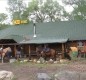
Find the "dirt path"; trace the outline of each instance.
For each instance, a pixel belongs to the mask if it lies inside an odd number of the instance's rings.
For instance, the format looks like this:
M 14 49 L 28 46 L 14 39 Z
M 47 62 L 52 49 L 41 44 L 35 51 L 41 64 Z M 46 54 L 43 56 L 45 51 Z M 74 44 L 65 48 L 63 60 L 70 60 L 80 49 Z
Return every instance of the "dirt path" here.
M 64 70 L 77 71 L 82 72 L 86 72 L 86 60 L 82 61 L 78 61 L 72 62 L 65 64 L 59 64 L 61 63 L 57 64 L 43 64 L 29 63 L 31 62 L 25 63 L 11 63 L 13 64 L 7 63 L 3 63 L 5 64 L 0 63 L 0 70 L 4 70 L 11 71 L 14 73 L 16 79 L 14 80 L 37 80 L 37 73 L 41 72 L 45 72 L 51 75 L 56 73 L 58 71 Z

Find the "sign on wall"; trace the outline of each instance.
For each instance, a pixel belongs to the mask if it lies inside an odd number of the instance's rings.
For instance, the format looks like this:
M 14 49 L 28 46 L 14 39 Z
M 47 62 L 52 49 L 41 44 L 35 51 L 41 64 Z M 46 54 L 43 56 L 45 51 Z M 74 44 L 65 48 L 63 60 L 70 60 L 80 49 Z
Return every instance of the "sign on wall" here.
M 17 24 L 17 25 L 21 24 L 25 24 L 29 22 L 26 20 L 13 20 L 13 24 Z

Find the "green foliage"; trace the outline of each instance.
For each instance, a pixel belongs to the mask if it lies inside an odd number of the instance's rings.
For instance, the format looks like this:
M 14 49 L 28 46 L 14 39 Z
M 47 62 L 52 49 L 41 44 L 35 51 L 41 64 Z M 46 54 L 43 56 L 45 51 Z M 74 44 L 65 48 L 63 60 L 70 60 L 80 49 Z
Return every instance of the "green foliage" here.
M 36 0 L 31 0 L 33 1 L 28 4 L 28 8 L 29 12 L 37 11 L 39 9 L 38 5 L 38 1 Z
M 7 24 L 6 24 L 3 22 L 7 19 L 7 15 L 3 13 L 0 13 L 0 30 L 3 29 L 7 28 Z
M 32 0 L 32 1 L 28 3 L 28 7 L 26 7 L 26 5 L 22 2 L 25 0 L 8 0 L 9 9 L 8 7 L 8 9 L 10 13 L 12 20 L 18 20 L 16 19 L 27 20 L 29 22 L 35 20 L 37 22 L 44 22 L 57 21 L 66 20 L 64 19 L 71 20 L 85 20 L 86 18 L 86 8 L 85 10 L 86 6 L 86 0 L 62 0 L 63 4 L 72 6 L 74 10 L 73 11 L 72 13 L 69 13 L 65 11 L 64 6 L 61 6 L 57 1 L 53 0 L 45 0 L 47 1 L 39 0 Z M 5 20 L 5 17 L 1 17 L 3 18 L 0 17 L 0 23 L 2 19 L 2 21 Z M 33 16 L 35 17 L 32 17 Z
M 57 21 L 63 19 L 61 18 L 65 16 L 63 16 L 64 8 L 60 5 L 59 4 L 57 1 L 50 0 L 46 0 L 46 2 L 44 2 L 41 0 L 31 0 L 33 1 L 28 4 L 28 8 L 27 9 L 29 10 L 27 10 L 29 13 L 29 17 L 30 19 L 32 14 L 33 15 L 35 16 L 34 20 L 35 18 L 36 22 L 44 22 L 49 21 L 47 22 L 52 21 Z
M 7 15 L 3 13 L 0 13 L 0 24 L 5 20 L 7 19 Z
M 26 6 L 23 2 L 23 0 L 8 0 L 9 9 L 8 7 L 8 9 L 10 13 L 12 20 L 28 20 L 28 14 L 26 12 Z
M 71 15 L 65 11 L 64 7 L 59 4 L 58 1 L 52 0 L 45 0 L 47 1 L 39 0 L 32 0 L 32 1 L 28 3 L 28 7 L 26 7 L 26 5 L 22 2 L 25 0 L 8 0 L 9 9 L 8 7 L 8 9 L 10 13 L 12 20 L 20 19 L 23 20 L 28 20 L 29 22 L 35 20 L 37 22 L 46 22 L 55 21 L 59 21 L 67 19 L 70 20 L 74 18 L 73 16 L 75 15 Z M 74 1 L 74 5 L 75 4 L 74 0 L 73 0 L 71 4 L 73 4 Z M 67 2 L 64 0 L 65 4 Z M 75 0 L 77 1 L 79 0 Z
M 15 76 L 12 80 L 18 80 Z
M 75 8 L 73 12 L 74 16 L 75 21 L 76 20 L 85 20 L 86 18 L 86 8 L 85 10 L 86 6 L 86 0 L 79 0 L 76 5 L 78 6 L 76 7 Z
M 86 8 L 85 10 L 86 6 L 86 0 L 63 0 L 63 1 L 66 5 L 70 5 L 74 8 L 73 12 L 69 15 L 68 16 L 70 20 L 85 20 L 86 18 Z
M 61 19 L 60 15 L 61 17 L 61 12 L 62 8 L 56 1 L 50 0 L 46 0 L 46 2 L 45 2 L 43 7 L 42 5 L 42 13 L 46 14 L 44 15 L 46 16 L 47 14 L 47 17 L 44 18 L 50 18 L 50 21 L 62 20 Z

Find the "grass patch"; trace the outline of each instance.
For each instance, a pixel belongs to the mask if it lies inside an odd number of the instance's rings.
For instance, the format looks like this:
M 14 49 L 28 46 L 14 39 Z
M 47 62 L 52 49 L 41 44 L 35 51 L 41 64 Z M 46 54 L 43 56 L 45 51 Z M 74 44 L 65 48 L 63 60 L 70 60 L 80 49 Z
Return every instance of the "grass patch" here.
M 14 75 L 14 78 L 11 80 L 18 80 Z

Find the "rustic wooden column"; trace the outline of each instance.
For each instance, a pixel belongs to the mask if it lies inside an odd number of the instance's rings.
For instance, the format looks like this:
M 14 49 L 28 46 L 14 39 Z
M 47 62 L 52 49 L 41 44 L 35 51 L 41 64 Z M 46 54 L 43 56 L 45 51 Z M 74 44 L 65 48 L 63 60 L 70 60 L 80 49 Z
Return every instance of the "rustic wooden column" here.
M 4 59 L 3 54 L 3 44 L 2 46 L 2 55 L 1 53 L 2 59 L 1 57 L 2 63 L 4 63 L 3 57 Z
M 62 43 L 62 51 L 64 54 L 64 43 Z
M 29 59 L 31 59 L 31 55 L 30 52 L 31 54 L 31 49 L 29 44 Z
M 62 43 L 62 56 L 64 59 L 64 43 Z
M 16 45 L 14 45 L 14 54 L 16 58 Z

